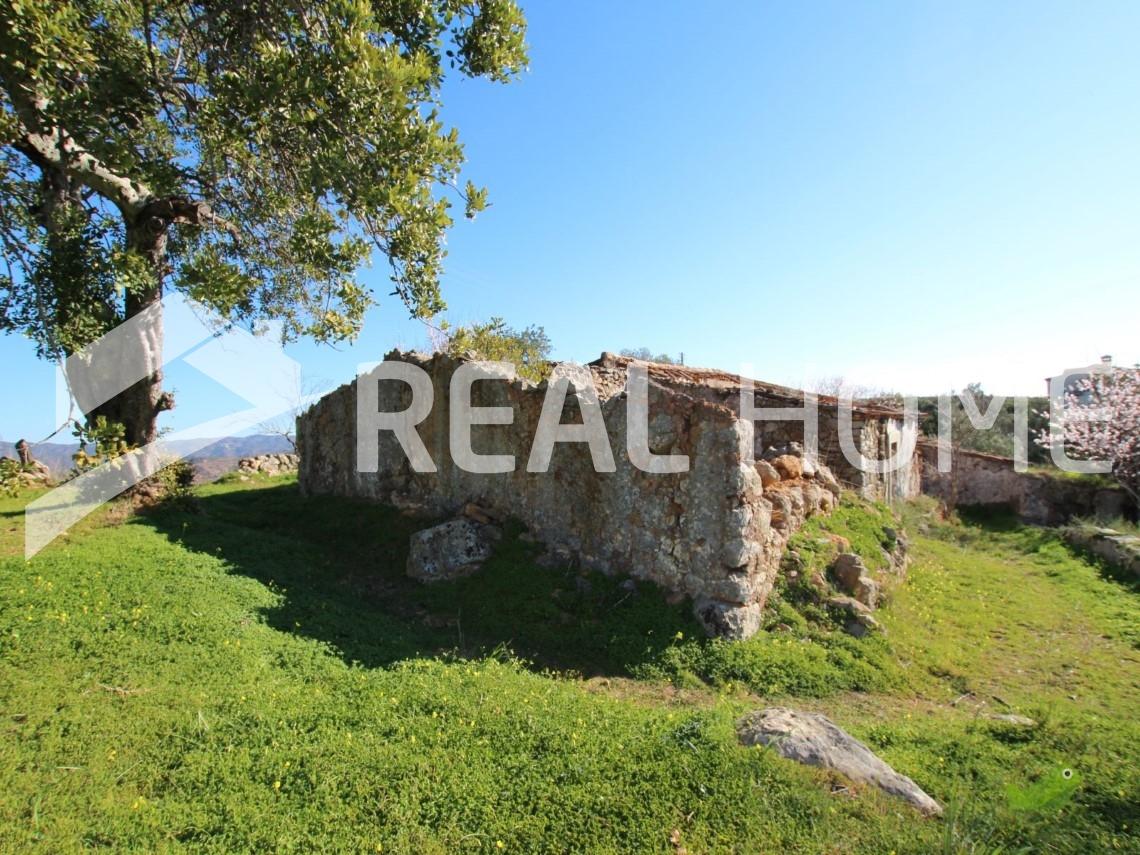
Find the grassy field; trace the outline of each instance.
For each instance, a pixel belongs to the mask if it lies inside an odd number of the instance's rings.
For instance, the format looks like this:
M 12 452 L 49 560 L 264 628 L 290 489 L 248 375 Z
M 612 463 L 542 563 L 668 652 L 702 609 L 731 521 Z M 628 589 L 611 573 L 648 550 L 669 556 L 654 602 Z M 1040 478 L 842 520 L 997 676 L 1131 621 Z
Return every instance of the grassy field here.
M 781 588 L 766 633 L 740 645 L 704 641 L 683 606 L 670 606 L 648 585 L 629 593 L 615 580 L 534 566 L 534 548 L 510 532 L 497 556 L 476 578 L 426 589 L 402 576 L 407 536 L 417 524 L 383 507 L 344 500 L 304 500 L 289 479 L 199 487 L 196 508 L 173 507 L 126 520 L 112 511 L 91 519 L 28 564 L 22 560 L 22 500 L 0 501 L 0 851 L 407 852 L 948 853 L 1140 851 L 1140 601 L 1135 583 L 1069 552 L 1054 534 L 991 518 L 944 522 L 922 506 L 906 510 L 915 564 L 879 613 L 887 636 L 853 640 L 799 609 L 795 589 Z M 925 820 L 897 801 L 734 742 L 733 721 L 745 710 L 775 704 L 824 711 L 949 807 L 945 819 Z M 806 562 L 823 561 L 828 532 L 874 547 L 888 518 L 851 504 L 798 540 Z M 1009 711 L 1033 717 L 1037 727 L 1015 727 L 984 716 Z

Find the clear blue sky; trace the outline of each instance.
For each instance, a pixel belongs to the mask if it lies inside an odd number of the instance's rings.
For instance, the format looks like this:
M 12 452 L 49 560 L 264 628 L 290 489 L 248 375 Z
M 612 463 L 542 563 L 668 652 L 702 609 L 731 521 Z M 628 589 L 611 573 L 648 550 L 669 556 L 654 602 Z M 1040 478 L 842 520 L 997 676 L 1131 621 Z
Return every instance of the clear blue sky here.
M 545 325 L 560 358 L 588 361 L 604 350 L 643 346 L 678 354 L 689 363 L 733 369 L 750 362 L 759 378 L 803 386 L 827 375 L 900 391 L 931 393 L 979 380 L 992 392 L 1041 394 L 1043 377 L 1110 352 L 1122 363 L 1140 362 L 1140 14 L 1139 3 L 666 3 L 558 2 L 524 3 L 530 22 L 532 69 L 512 86 L 460 80 L 446 87 L 445 116 L 461 130 L 469 156 L 468 176 L 490 187 L 493 206 L 473 223 L 459 222 L 451 234 L 445 288 L 453 323 L 502 315 L 513 325 Z M 289 349 L 312 378 L 339 383 L 395 345 L 418 346 L 426 337 L 394 298 L 382 297 L 357 344 L 337 351 L 302 344 Z M 5 393 L 0 436 L 38 438 L 52 428 L 52 371 L 36 361 L 27 341 L 0 337 Z M 172 370 L 180 407 L 169 424 L 183 428 L 237 403 L 188 370 Z M 386 295 L 384 263 L 361 275 Z

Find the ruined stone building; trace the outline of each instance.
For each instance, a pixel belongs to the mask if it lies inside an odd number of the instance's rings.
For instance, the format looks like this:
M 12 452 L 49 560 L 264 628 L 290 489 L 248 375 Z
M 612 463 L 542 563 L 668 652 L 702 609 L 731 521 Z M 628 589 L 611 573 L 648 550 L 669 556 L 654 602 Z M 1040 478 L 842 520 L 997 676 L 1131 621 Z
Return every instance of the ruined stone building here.
M 739 638 L 756 632 L 788 540 L 809 516 L 833 509 L 844 486 L 876 499 L 910 496 L 918 491 L 917 474 L 910 461 L 896 474 L 863 473 L 846 461 L 840 450 L 838 403 L 832 398 L 819 400 L 819 458 L 802 454 L 803 424 L 791 422 L 754 423 L 740 416 L 741 377 L 717 371 L 647 363 L 648 374 L 648 439 L 651 453 L 688 455 L 688 472 L 658 475 L 635 468 L 627 454 L 626 376 L 633 360 L 608 354 L 587 367 L 604 419 L 616 471 L 597 472 L 585 443 L 558 443 L 547 473 L 527 472 L 527 458 L 539 419 L 547 384 L 500 380 L 475 382 L 470 389 L 474 407 L 511 407 L 513 422 L 472 427 L 472 448 L 478 454 L 514 454 L 514 471 L 487 475 L 468 472 L 453 463 L 449 439 L 451 379 L 461 359 L 395 351 L 386 357 L 419 366 L 430 375 L 434 390 L 432 410 L 416 429 L 437 470 L 416 473 L 392 433 L 380 431 L 376 472 L 357 471 L 357 386 L 352 382 L 327 395 L 297 420 L 301 489 L 306 493 L 364 497 L 445 516 L 472 501 L 495 515 L 518 518 L 535 538 L 588 567 L 645 580 L 693 599 L 695 613 L 710 633 Z M 852 417 L 852 442 L 868 459 L 881 460 L 906 443 L 902 412 L 886 407 L 856 407 Z M 786 408 L 803 405 L 803 392 L 755 382 L 755 405 Z M 378 406 L 381 412 L 400 412 L 410 406 L 411 387 L 399 381 L 379 381 Z M 578 422 L 577 390 L 567 396 L 561 422 Z
M 834 396 L 817 395 L 817 459 L 829 468 L 843 486 L 866 498 L 890 503 L 897 499 L 905 499 L 920 492 L 920 471 L 913 457 L 918 428 L 907 428 L 902 408 L 866 403 L 853 403 L 851 407 L 851 447 L 870 461 L 885 461 L 899 453 L 909 456 L 899 471 L 874 472 L 872 467 L 860 468 L 850 461 L 841 448 L 840 403 Z M 767 410 L 796 409 L 804 407 L 805 393 L 801 390 L 758 381 L 720 371 L 672 365 L 650 364 L 651 379 L 665 387 L 728 407 L 739 413 L 742 382 L 753 388 L 755 407 Z M 803 420 L 781 420 L 759 419 L 754 428 L 755 457 L 760 460 L 768 449 L 794 443 L 805 445 Z M 589 367 L 597 373 L 616 370 L 623 379 L 625 370 L 634 360 L 605 353 L 602 358 Z
M 1011 458 L 956 447 L 933 438 L 921 438 L 918 443 L 917 462 L 921 470 L 922 492 L 935 497 L 949 507 L 1005 507 L 1030 524 L 1053 526 L 1063 525 L 1076 518 L 1118 519 L 1128 517 L 1132 504 L 1125 490 L 1096 479 L 1070 478 L 1044 468 L 1018 472 Z M 939 471 L 939 449 L 950 456 L 949 471 Z

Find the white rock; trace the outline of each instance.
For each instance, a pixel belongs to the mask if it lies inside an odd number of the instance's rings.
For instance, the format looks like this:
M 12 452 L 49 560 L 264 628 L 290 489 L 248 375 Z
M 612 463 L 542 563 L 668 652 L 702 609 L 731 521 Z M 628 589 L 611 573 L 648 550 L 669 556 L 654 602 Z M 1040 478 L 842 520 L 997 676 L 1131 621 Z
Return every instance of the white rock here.
M 857 782 L 873 784 L 889 794 L 903 799 L 926 815 L 941 815 L 942 807 L 910 779 L 896 772 L 862 743 L 848 734 L 823 715 L 800 712 L 785 708 L 769 708 L 749 714 L 738 722 L 737 731 L 740 742 L 748 746 L 760 744 L 770 746 L 782 756 L 805 764 L 834 770 Z
M 1037 722 L 1029 717 L 1015 714 L 985 714 L 983 717 L 990 720 L 1017 726 L 1031 728 L 1036 726 Z

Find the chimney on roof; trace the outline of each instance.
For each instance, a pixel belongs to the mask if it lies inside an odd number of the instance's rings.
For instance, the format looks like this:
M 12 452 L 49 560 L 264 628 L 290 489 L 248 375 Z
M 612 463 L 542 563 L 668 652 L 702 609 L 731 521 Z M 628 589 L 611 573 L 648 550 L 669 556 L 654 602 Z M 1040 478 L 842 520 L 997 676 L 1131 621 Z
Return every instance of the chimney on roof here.
M 1101 360 L 1102 364 L 1108 365 L 1112 365 L 1112 355 L 1102 355 Z

